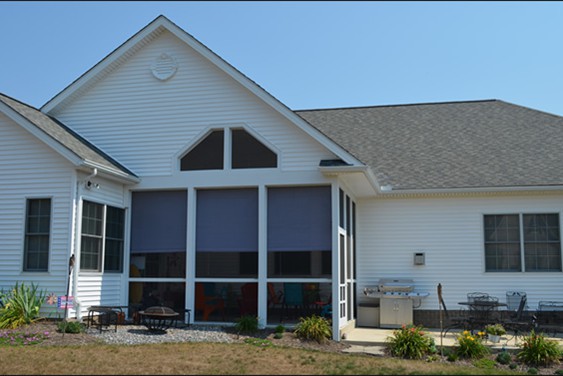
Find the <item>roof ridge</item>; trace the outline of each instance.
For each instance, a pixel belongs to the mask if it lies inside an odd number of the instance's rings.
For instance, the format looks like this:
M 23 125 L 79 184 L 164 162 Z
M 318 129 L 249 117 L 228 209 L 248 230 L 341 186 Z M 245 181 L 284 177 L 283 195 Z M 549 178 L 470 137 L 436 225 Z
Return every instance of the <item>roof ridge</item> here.
M 409 103 L 403 104 L 372 105 L 366 106 L 337 107 L 333 108 L 324 108 L 310 109 L 292 110 L 295 112 L 305 112 L 320 111 L 341 110 L 364 109 L 372 108 L 393 107 L 423 106 L 424 105 L 442 105 L 446 104 L 467 103 L 489 102 L 502 101 L 497 99 L 483 99 L 479 100 L 472 100 L 454 101 L 432 102 Z

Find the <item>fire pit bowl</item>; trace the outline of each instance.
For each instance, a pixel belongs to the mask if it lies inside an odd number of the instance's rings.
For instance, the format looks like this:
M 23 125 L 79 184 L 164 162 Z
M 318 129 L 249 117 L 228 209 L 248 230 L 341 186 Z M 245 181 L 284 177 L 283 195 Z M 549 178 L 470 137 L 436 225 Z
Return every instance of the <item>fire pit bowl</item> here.
M 179 314 L 170 308 L 162 306 L 153 306 L 139 312 L 139 315 L 141 319 L 141 324 L 146 326 L 150 331 L 165 331 L 174 325 L 179 315 Z

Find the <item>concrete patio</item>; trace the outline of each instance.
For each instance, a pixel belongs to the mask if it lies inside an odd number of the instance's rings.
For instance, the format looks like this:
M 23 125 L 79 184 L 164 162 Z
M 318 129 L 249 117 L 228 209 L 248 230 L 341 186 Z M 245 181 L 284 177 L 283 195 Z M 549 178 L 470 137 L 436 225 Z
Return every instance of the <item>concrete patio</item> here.
M 358 327 L 352 329 L 345 334 L 345 339 L 341 340 L 345 343 L 352 345 L 346 352 L 356 352 L 367 353 L 375 355 L 383 355 L 382 351 L 385 345 L 387 338 L 392 336 L 394 329 L 368 328 Z M 459 330 L 453 330 L 449 332 L 442 339 L 440 335 L 440 329 L 426 329 L 427 333 L 434 338 L 437 347 L 452 347 L 456 345 L 456 340 Z M 508 350 L 516 350 L 522 342 L 522 337 L 515 337 L 511 334 L 501 336 L 500 343 L 493 343 L 487 340 L 486 344 L 494 350 L 500 350 L 504 348 Z M 548 338 L 556 340 L 563 346 L 563 335 L 559 333 L 555 336 L 550 335 Z

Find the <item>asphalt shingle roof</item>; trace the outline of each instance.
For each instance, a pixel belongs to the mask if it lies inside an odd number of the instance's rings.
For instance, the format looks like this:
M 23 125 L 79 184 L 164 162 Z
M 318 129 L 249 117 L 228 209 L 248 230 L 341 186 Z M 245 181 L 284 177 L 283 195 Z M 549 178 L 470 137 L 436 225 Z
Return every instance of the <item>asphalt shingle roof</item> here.
M 114 160 L 108 155 L 55 119 L 30 106 L 2 94 L 0 94 L 0 100 L 29 121 L 63 146 L 72 152 L 84 161 L 91 162 L 109 170 L 118 171 L 126 176 L 135 177 L 135 174 Z
M 393 190 L 420 189 L 538 186 L 563 185 L 563 117 L 550 114 L 498 100 L 436 103 L 333 109 L 294 111 L 300 116 L 372 169 L 381 185 L 391 185 Z

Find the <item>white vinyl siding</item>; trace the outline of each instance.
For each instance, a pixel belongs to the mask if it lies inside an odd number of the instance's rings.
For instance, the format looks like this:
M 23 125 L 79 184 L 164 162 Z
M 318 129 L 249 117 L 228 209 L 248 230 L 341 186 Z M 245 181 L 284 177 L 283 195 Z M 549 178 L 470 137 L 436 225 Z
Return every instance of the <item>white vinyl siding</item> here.
M 280 151 L 278 166 L 284 170 L 299 171 L 317 169 L 321 159 L 333 159 L 334 155 L 232 79 L 171 34 L 165 32 L 140 50 L 120 66 L 90 88 L 59 113 L 52 114 L 140 176 L 159 176 L 172 174 L 177 167 L 173 157 L 192 143 L 208 128 L 247 125 Z M 167 81 L 160 81 L 154 78 L 149 69 L 155 58 L 164 52 L 173 56 L 179 65 L 175 75 Z
M 0 250 L 2 256 L 0 264 L 1 288 L 7 289 L 17 282 L 36 283 L 41 289 L 60 295 L 65 293 L 69 251 L 72 247 L 71 240 L 72 197 L 76 189 L 73 166 L 47 146 L 4 115 L 0 114 Z M 23 272 L 26 211 L 27 199 L 49 198 L 51 202 L 51 215 L 48 270 L 43 272 Z
M 357 258 L 359 299 L 364 302 L 367 298 L 360 293 L 365 285 L 375 285 L 380 278 L 397 277 L 414 279 L 417 290 L 429 292 L 430 296 L 422 301 L 421 309 L 437 309 L 436 290 L 438 283 L 442 283 L 445 302 L 453 308 L 471 291 L 485 291 L 504 300 L 506 291 L 527 291 L 529 306 L 535 309 L 539 300 L 561 300 L 560 286 L 563 282 L 563 272 L 538 272 L 487 273 L 485 269 L 483 215 L 488 214 L 525 213 L 561 213 L 563 209 L 563 196 L 555 194 L 538 194 L 536 195 L 473 197 L 460 198 L 455 197 L 396 199 L 374 199 L 357 201 Z M 425 252 L 425 265 L 413 265 L 414 252 Z

